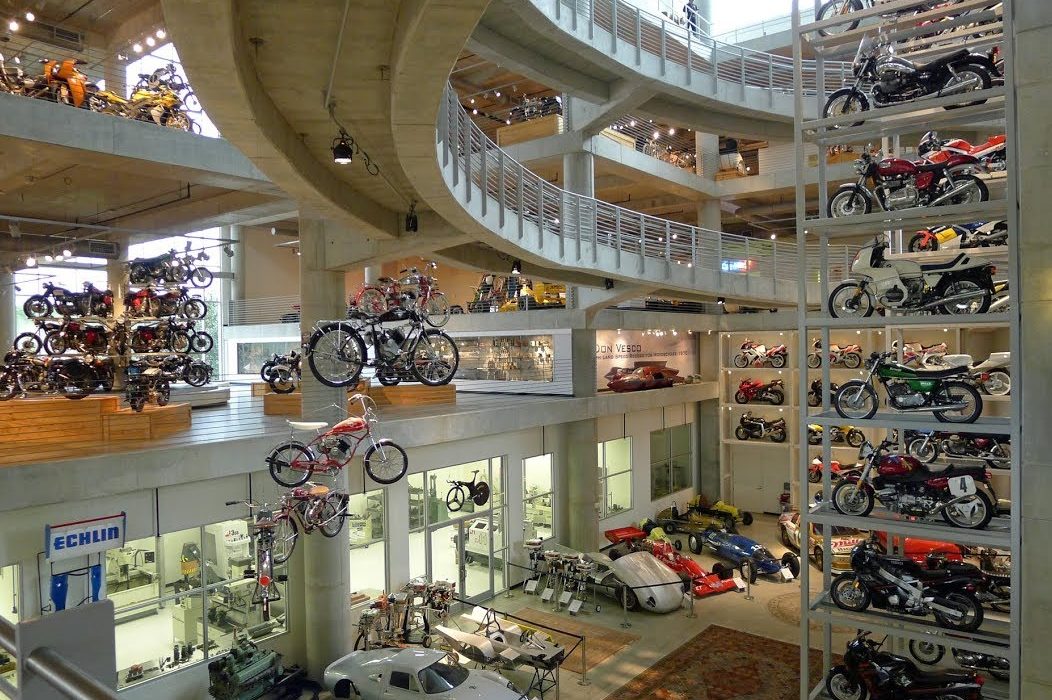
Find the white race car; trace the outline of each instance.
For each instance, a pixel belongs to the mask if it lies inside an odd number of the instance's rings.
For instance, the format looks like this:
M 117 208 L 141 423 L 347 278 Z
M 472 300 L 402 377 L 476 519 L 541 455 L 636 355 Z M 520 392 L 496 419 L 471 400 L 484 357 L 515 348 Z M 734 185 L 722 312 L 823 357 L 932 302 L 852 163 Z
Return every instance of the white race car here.
M 363 700 L 419 700 L 427 695 L 449 700 L 520 700 L 525 697 L 511 682 L 492 671 L 470 670 L 452 662 L 446 652 L 434 649 L 418 648 L 393 649 L 393 647 L 353 652 L 329 665 L 324 674 L 324 685 L 338 698 L 359 697 Z

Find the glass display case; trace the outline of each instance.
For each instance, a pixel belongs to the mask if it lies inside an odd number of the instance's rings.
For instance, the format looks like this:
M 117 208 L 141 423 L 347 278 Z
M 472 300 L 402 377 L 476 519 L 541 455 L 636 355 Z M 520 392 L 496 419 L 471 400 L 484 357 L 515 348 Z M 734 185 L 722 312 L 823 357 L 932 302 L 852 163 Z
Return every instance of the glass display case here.
M 460 353 L 460 364 L 455 380 L 535 381 L 552 382 L 554 378 L 553 355 L 553 339 L 551 335 L 530 335 L 526 336 L 469 336 L 456 339 Z

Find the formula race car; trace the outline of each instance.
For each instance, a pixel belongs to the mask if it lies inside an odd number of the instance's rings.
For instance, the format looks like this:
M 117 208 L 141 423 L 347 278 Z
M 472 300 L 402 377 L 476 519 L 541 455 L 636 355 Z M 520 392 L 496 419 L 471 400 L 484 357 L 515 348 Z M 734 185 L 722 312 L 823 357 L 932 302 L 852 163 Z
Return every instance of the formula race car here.
M 733 505 L 720 500 L 710 504 L 708 500 L 703 494 L 699 494 L 688 503 L 691 514 L 708 515 L 721 518 L 734 527 L 739 523 L 745 526 L 751 525 L 753 521 L 753 516 L 750 512 L 739 509 Z
M 737 589 L 729 570 L 722 575 L 707 572 L 694 560 L 679 553 L 668 539 L 664 538 L 660 528 L 653 529 L 649 535 L 637 527 L 627 527 L 605 531 L 604 536 L 615 545 L 606 552 L 615 561 L 625 554 L 638 551 L 647 551 L 686 581 L 690 581 L 690 589 L 695 597 L 703 597 L 708 595 Z
M 406 700 L 434 694 L 453 700 L 473 700 L 480 698 L 499 700 L 520 700 L 523 696 L 512 683 L 494 671 L 469 669 L 451 662 L 447 652 L 435 649 L 413 648 L 384 648 L 353 652 L 330 664 L 324 672 L 324 684 L 336 698 L 359 698 L 363 700 Z
M 727 560 L 753 584 L 759 575 L 777 576 L 783 580 L 791 580 L 796 578 L 800 571 L 800 559 L 796 554 L 786 551 L 779 560 L 762 545 L 739 534 L 733 534 L 721 529 L 710 528 L 699 536 L 691 534 L 687 539 L 691 551 L 696 554 L 701 553 L 706 546 L 717 556 Z M 718 563 L 713 566 L 713 573 L 720 575 L 724 570 L 724 566 Z M 748 573 L 743 569 L 748 563 Z
M 802 552 L 806 550 L 810 559 L 819 570 L 823 568 L 823 524 L 808 523 L 809 532 L 806 543 L 802 543 L 799 512 L 791 511 L 782 514 L 779 518 L 779 529 L 782 544 L 788 548 Z M 853 547 L 867 538 L 869 533 L 848 527 L 834 526 L 831 532 L 831 548 L 832 554 L 831 571 L 835 573 L 851 571 L 850 556 Z

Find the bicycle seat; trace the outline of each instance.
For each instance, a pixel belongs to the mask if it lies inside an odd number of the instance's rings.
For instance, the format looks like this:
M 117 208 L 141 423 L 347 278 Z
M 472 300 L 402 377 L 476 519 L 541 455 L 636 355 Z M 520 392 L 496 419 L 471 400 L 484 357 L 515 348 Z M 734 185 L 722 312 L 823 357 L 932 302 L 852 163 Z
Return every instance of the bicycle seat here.
M 321 421 L 295 421 L 289 420 L 287 422 L 291 429 L 296 430 L 308 431 L 311 430 L 318 430 L 327 427 L 328 423 Z
M 292 497 L 298 499 L 304 499 L 318 497 L 323 497 L 328 494 L 330 490 L 329 487 L 322 485 L 312 485 L 308 487 L 298 487 L 293 489 L 291 493 Z

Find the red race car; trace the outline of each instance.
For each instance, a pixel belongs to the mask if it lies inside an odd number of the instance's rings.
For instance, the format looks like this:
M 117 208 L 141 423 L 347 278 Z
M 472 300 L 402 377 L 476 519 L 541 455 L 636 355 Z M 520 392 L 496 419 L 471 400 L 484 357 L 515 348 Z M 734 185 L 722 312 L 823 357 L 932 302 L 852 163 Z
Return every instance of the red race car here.
M 609 380 L 607 387 L 615 392 L 628 392 L 671 387 L 676 384 L 685 382 L 685 378 L 678 376 L 680 370 L 663 366 L 649 365 L 632 369 L 626 368 L 614 368 L 604 376 Z
M 714 573 L 707 572 L 694 560 L 679 553 L 671 541 L 664 539 L 650 539 L 642 529 L 634 527 L 624 527 L 606 531 L 604 535 L 614 546 L 607 554 L 615 560 L 619 555 L 634 551 L 648 551 L 669 568 L 684 577 L 690 579 L 692 592 L 695 597 L 703 597 L 708 595 L 738 589 L 735 583 L 729 576 L 734 572 L 728 568 L 728 579 Z
M 934 554 L 939 554 L 945 561 L 959 562 L 963 561 L 963 552 L 960 546 L 950 543 L 910 537 L 904 538 L 898 535 L 892 535 L 890 544 L 888 532 L 876 531 L 876 536 L 885 552 L 889 552 L 892 545 L 902 551 L 904 556 L 912 560 L 923 567 L 928 569 L 928 556 Z

